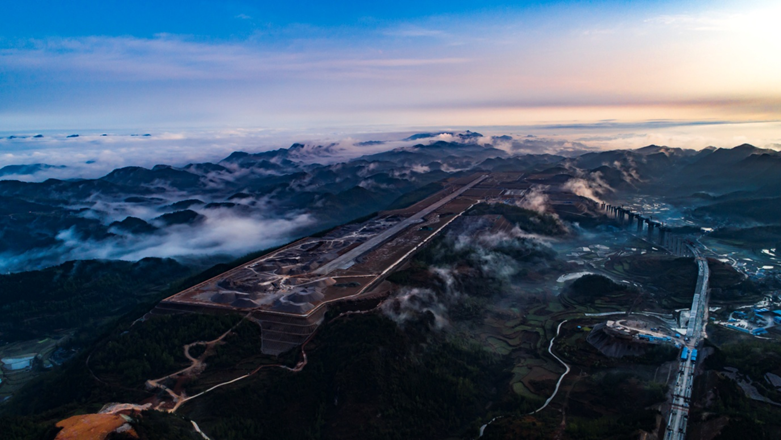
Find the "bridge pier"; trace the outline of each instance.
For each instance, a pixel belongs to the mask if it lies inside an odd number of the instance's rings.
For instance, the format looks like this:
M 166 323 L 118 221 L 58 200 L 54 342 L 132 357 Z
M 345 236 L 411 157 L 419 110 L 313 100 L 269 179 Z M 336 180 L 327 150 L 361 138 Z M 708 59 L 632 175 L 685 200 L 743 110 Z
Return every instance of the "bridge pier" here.
M 603 202 L 600 206 L 605 212 L 607 216 L 618 221 L 621 226 L 627 229 L 632 230 L 639 236 L 645 233 L 646 240 L 652 244 L 656 244 L 664 248 L 670 253 L 677 256 L 683 256 L 688 255 L 687 248 L 683 238 L 672 233 L 671 229 L 662 223 L 643 216 L 628 209 L 618 206 L 611 205 Z

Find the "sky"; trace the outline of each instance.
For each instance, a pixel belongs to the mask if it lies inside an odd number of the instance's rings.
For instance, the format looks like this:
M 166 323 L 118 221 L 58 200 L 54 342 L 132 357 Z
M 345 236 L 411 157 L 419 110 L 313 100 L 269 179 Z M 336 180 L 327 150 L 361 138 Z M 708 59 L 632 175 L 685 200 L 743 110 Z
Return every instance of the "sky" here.
M 655 143 L 692 148 L 731 146 L 746 142 L 764 147 L 781 148 L 781 3 L 769 1 L 457 1 L 332 2 L 153 1 L 2 1 L 3 18 L 0 34 L 0 134 L 6 136 L 44 133 L 64 142 L 69 133 L 82 133 L 82 140 L 67 140 L 83 149 L 112 147 L 101 140 L 83 141 L 84 134 L 107 132 L 127 137 L 134 133 L 151 133 L 167 143 L 149 143 L 148 155 L 165 148 L 222 153 L 227 147 L 241 149 L 278 147 L 293 139 L 318 140 L 377 136 L 384 133 L 456 128 L 576 140 L 597 148 L 635 147 Z M 44 151 L 70 151 L 63 144 L 0 141 L 0 165 L 50 159 Z

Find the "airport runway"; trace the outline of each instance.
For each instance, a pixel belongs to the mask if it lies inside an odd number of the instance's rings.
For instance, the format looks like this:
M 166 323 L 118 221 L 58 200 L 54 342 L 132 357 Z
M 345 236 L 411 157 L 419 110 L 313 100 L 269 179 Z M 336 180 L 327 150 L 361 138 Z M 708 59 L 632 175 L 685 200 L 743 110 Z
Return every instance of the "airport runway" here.
M 401 231 L 414 224 L 437 209 L 449 202 L 488 177 L 488 175 L 483 175 L 473 181 L 413 215 L 377 235 L 351 250 L 333 260 L 312 272 L 321 275 L 325 275 L 337 269 L 344 269 L 350 266 L 354 259 L 383 243 Z

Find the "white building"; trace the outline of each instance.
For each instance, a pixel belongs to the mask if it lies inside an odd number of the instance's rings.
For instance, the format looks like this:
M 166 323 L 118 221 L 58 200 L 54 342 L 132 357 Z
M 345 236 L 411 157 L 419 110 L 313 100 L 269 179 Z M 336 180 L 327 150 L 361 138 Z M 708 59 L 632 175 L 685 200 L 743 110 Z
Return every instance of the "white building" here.
M 32 364 L 37 354 L 28 354 L 13 358 L 6 358 L 0 359 L 3 365 L 3 369 L 10 371 L 17 371 L 32 368 Z

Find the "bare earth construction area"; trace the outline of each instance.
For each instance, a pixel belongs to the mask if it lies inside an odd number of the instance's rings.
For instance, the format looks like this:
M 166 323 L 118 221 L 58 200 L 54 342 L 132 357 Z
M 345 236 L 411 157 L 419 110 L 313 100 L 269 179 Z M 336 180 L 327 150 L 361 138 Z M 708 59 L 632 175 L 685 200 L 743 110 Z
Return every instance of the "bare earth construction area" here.
M 182 311 L 230 310 L 251 313 L 251 318 L 262 326 L 263 353 L 278 354 L 299 345 L 311 335 L 320 323 L 329 303 L 373 293 L 387 275 L 468 208 L 483 199 L 501 194 L 496 181 L 487 175 L 472 175 L 464 178 L 451 179 L 442 191 L 406 209 L 381 213 L 367 222 L 341 226 L 320 237 L 307 237 L 168 298 L 161 302 L 154 313 Z
M 385 292 L 382 281 L 451 222 L 477 203 L 488 200 L 510 202 L 523 199 L 532 184 L 549 183 L 554 176 L 517 173 L 481 173 L 447 180 L 443 190 L 405 209 L 383 212 L 366 222 L 343 225 L 319 237 L 307 237 L 161 301 L 153 313 L 232 311 L 245 312 L 262 327 L 262 350 L 264 354 L 276 355 L 302 344 L 319 326 L 329 304 L 340 301 L 373 297 Z M 568 191 L 551 191 L 551 203 L 568 205 L 576 211 L 579 198 Z

